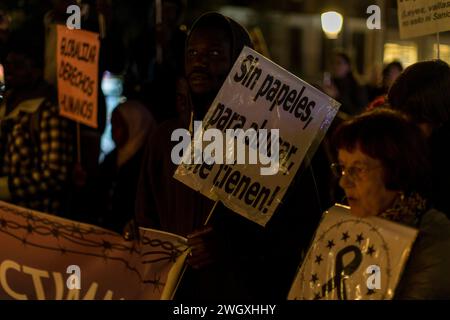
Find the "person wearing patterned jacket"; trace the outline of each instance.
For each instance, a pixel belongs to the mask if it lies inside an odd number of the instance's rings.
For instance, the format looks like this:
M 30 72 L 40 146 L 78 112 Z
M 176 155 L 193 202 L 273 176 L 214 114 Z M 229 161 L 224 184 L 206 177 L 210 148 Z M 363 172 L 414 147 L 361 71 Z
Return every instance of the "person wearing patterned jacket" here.
M 44 51 L 39 48 L 42 44 L 38 36 L 33 39 L 22 32 L 13 36 L 8 48 L 8 53 L 5 63 L 5 71 L 7 91 L 5 95 L 5 99 L 0 106 L 0 200 L 7 201 L 25 207 L 54 214 L 62 214 L 66 197 L 68 179 L 72 168 L 74 143 L 73 124 L 59 116 L 58 107 L 54 100 L 55 95 L 53 91 L 43 80 L 43 56 L 38 54 Z

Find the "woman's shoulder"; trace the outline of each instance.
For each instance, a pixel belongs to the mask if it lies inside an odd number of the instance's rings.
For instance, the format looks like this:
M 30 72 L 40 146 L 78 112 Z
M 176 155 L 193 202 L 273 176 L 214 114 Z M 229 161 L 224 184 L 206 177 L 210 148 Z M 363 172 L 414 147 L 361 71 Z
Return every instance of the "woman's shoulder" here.
M 435 238 L 438 238 L 443 240 L 446 239 L 450 242 L 450 221 L 446 215 L 446 214 L 436 209 L 429 209 L 423 216 L 419 225 L 419 229 L 422 234 Z
M 402 299 L 450 299 L 450 278 L 447 271 L 450 270 L 450 222 L 444 213 L 434 209 L 431 209 L 424 214 L 420 223 L 418 236 L 412 248 L 409 260 L 404 272 L 399 288 L 397 298 Z
M 419 225 L 419 233 L 414 248 L 415 253 L 425 260 L 431 261 L 435 259 L 439 259 L 441 264 L 445 265 L 450 271 L 450 221 L 445 214 L 435 209 L 431 209 L 425 213 Z

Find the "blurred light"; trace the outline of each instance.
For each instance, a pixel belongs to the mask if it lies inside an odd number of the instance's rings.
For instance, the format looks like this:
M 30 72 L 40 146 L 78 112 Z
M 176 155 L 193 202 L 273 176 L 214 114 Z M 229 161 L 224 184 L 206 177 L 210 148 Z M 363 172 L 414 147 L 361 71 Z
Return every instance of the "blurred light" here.
M 5 90 L 4 70 L 4 69 L 2 64 L 0 64 L 0 104 L 3 100 L 3 98 Z
M 342 29 L 343 21 L 343 16 L 337 12 L 333 11 L 328 11 L 330 12 L 326 12 L 321 15 L 321 20 L 322 28 L 326 35 L 328 39 L 337 39 L 339 33 Z
M 102 91 L 105 96 L 106 102 L 107 114 L 105 130 L 104 131 L 101 138 L 101 143 L 100 145 L 101 149 L 99 157 L 99 163 L 103 162 L 106 155 L 115 149 L 115 144 L 112 138 L 112 131 L 111 118 L 113 110 L 121 103 L 125 101 L 125 97 L 122 96 L 123 92 L 123 79 L 120 75 L 116 75 L 106 71 L 103 75 L 101 86 Z
M 386 64 L 396 60 L 401 62 L 404 68 L 418 61 L 418 47 L 416 43 L 410 42 L 404 42 L 400 43 L 384 43 L 384 54 L 383 63 Z
M 448 45 L 443 44 L 439 44 L 439 49 L 440 53 L 439 55 L 439 59 L 449 63 L 450 59 L 450 46 Z M 438 56 L 437 52 L 438 48 L 437 44 L 434 44 L 433 47 L 434 56 L 431 58 L 437 58 Z

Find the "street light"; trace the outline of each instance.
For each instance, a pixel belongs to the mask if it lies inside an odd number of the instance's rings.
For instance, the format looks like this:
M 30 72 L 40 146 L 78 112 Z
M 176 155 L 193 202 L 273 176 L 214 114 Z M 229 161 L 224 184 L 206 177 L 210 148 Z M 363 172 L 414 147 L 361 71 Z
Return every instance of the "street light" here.
M 343 16 L 337 12 L 333 11 L 328 11 L 330 12 L 326 12 L 321 15 L 321 20 L 322 28 L 326 35 L 328 39 L 337 39 L 339 33 L 342 29 L 343 21 Z

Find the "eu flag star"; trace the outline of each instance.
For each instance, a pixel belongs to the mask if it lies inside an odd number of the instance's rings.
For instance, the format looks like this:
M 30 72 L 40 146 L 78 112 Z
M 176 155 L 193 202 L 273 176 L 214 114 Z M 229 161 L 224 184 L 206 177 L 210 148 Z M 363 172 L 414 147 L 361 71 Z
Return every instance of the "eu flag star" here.
M 346 232 L 342 234 L 342 236 L 341 240 L 345 242 L 350 238 L 349 234 L 350 233 Z
M 319 266 L 320 264 L 323 260 L 322 255 L 318 255 L 317 257 L 316 255 L 315 264 L 316 262 Z
M 373 245 L 372 245 L 368 247 L 367 254 L 371 256 L 373 256 L 373 254 L 377 251 L 375 250 Z
M 317 274 L 313 274 L 310 281 L 311 282 L 314 284 L 320 279 L 318 277 Z
M 364 240 L 364 238 L 362 233 L 358 235 L 357 238 L 356 243 L 357 241 L 360 245 Z
M 329 240 L 327 246 L 327 248 L 331 250 L 335 245 L 334 241 L 333 240 Z

